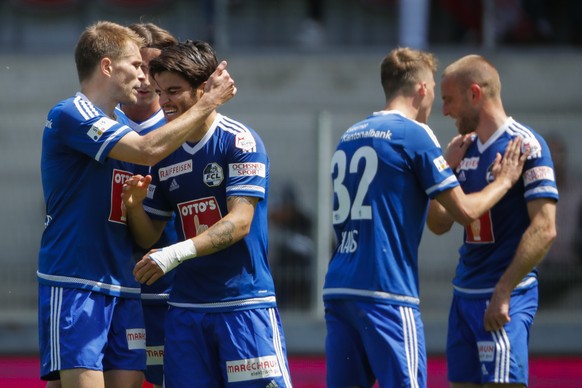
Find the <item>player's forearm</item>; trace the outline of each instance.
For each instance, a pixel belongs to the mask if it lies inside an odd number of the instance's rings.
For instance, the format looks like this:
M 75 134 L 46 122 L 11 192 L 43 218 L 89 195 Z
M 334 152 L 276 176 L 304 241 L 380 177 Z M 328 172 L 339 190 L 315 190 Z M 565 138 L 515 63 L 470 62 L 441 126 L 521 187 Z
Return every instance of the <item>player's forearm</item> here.
M 250 231 L 250 221 L 240 217 L 235 217 L 229 214 L 212 226 L 207 230 L 193 239 L 195 245 L 199 256 L 209 255 L 227 248 L 246 237 Z
M 552 224 L 544 223 L 537 223 L 533 222 L 524 233 L 516 251 L 514 258 L 511 263 L 498 282 L 496 288 L 499 292 L 509 294 L 523 279 L 531 271 L 541 262 L 549 250 L 556 236 L 556 231 Z
M 154 223 L 144 210 L 142 206 L 127 209 L 127 220 L 130 231 L 136 244 L 145 249 L 148 249 L 158 241 L 161 235 L 155 227 Z
M 507 192 L 511 186 L 511 182 L 506 179 L 498 179 L 485 187 L 484 189 L 477 193 L 465 194 L 459 186 L 439 194 L 436 198 L 441 205 L 446 209 L 446 212 L 435 212 L 432 216 L 439 220 L 438 224 L 446 222 L 444 215 L 447 214 L 453 220 L 464 226 L 467 226 L 477 219 L 497 203 Z M 436 223 L 433 219 L 431 222 Z
M 430 203 L 426 223 L 428 228 L 434 233 L 438 235 L 448 232 L 451 228 L 454 222 L 453 218 L 449 214 L 445 208 L 436 200 L 431 200 Z
M 142 149 L 146 163 L 151 166 L 159 162 L 181 146 L 196 131 L 203 126 L 205 122 L 217 107 L 216 101 L 211 98 L 204 98 L 204 94 L 200 100 L 183 114 L 155 131 L 152 131 L 143 137 L 143 145 Z
M 464 205 L 467 210 L 467 214 L 469 215 L 469 221 L 465 226 L 477 219 L 501 200 L 505 194 L 509 191 L 512 185 L 510 181 L 506 179 L 496 179 L 479 192 L 466 195 Z

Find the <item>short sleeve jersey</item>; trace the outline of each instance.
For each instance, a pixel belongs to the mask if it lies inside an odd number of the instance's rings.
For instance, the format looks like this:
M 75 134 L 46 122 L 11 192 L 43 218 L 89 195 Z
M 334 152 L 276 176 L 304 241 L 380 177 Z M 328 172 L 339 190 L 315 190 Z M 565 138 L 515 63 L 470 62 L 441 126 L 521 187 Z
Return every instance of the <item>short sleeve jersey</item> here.
M 493 180 L 492 167 L 497 153 L 503 154 L 508 143 L 512 139 L 518 137 L 522 139 L 522 149 L 530 149 L 530 154 L 525 164 L 522 177 L 506 195 L 491 209 L 465 229 L 464 242 L 459 251 L 460 257 L 454 280 L 455 292 L 468 296 L 490 294 L 499 279 L 512 260 L 523 234 L 530 223 L 527 206 L 528 201 L 540 198 L 558 200 L 558 192 L 555 179 L 552 159 L 547 145 L 544 139 L 530 128 L 508 118 L 484 145 L 477 138 L 471 145 L 456 170 L 457 177 L 465 193 L 471 193 L 480 191 Z M 536 285 L 536 270 L 526 276 L 518 288 L 529 288 Z
M 152 184 L 143 206 L 152 218 L 168 219 L 175 213 L 178 232 L 181 239 L 191 238 L 200 234 L 222 219 L 227 213 L 227 198 L 233 196 L 256 197 L 260 199 L 256 207 L 249 234 L 243 239 L 224 249 L 213 254 L 188 260 L 178 266 L 169 304 L 199 311 L 230 311 L 263 307 L 272 307 L 276 305 L 273 281 L 270 271 L 267 253 L 267 201 L 269 174 L 269 160 L 263 142 L 255 131 L 234 120 L 218 114 L 213 123 L 203 138 L 197 143 L 186 143 L 152 169 Z
M 376 113 L 348 129 L 342 136 L 332 159 L 331 172 L 334 192 L 333 209 L 333 223 L 338 245 L 329 264 L 323 292 L 324 299 L 345 298 L 365 299 L 380 302 L 415 306 L 419 304 L 418 270 L 418 249 L 427 215 L 429 198 L 433 198 L 440 193 L 458 186 L 458 181 L 443 157 L 441 148 L 431 129 L 426 125 L 409 119 L 398 111 L 383 111 Z
M 42 236 L 39 256 L 38 281 L 43 284 L 91 290 L 115 296 L 139 298 L 140 288 L 132 274 L 134 264 L 132 256 L 132 245 L 121 203 L 121 189 L 124 181 L 133 174 L 131 165 L 108 158 L 108 154 L 121 138 L 131 130 L 128 126 L 111 119 L 80 93 L 73 97 L 62 101 L 49 112 L 42 139 L 41 172 L 46 209 L 45 229 Z

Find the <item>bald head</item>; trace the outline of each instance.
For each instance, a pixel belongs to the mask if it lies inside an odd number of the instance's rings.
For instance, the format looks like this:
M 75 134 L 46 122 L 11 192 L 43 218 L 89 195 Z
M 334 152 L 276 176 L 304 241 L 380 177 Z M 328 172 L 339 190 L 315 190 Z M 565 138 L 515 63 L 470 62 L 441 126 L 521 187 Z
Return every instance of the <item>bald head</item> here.
M 469 55 L 459 59 L 448 66 L 443 70 L 442 78 L 450 78 L 455 80 L 455 84 L 462 90 L 466 90 L 473 84 L 479 85 L 485 97 L 490 98 L 500 98 L 501 86 L 499 75 L 495 67 L 483 57 L 478 55 Z

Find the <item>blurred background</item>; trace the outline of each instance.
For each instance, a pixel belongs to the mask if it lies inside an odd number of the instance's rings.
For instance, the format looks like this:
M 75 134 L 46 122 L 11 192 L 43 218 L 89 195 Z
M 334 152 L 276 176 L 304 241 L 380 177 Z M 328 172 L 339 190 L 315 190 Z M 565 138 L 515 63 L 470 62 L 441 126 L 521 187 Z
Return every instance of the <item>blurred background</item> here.
M 540 268 L 540 307 L 529 342 L 533 356 L 582 357 L 582 207 L 582 152 L 582 1 L 570 0 L 84 0 L 1 0 L 0 7 L 0 180 L 0 356 L 34 356 L 37 351 L 37 254 L 44 221 L 44 208 L 40 176 L 41 136 L 47 112 L 57 102 L 74 94 L 79 89 L 73 56 L 74 46 L 84 27 L 98 20 L 111 20 L 125 25 L 140 21 L 156 23 L 181 39 L 202 39 L 214 43 L 219 59 L 225 59 L 239 89 L 236 97 L 219 110 L 257 130 L 265 142 L 271 158 L 270 223 L 270 258 L 290 355 L 323 356 L 325 331 L 321 294 L 322 284 L 332 245 L 329 162 L 340 135 L 353 123 L 385 106 L 379 75 L 380 60 L 396 45 L 431 50 L 439 59 L 436 99 L 429 123 L 443 147 L 457 133 L 451 120 L 443 117 L 438 83 L 444 66 L 470 52 L 487 56 L 499 70 L 503 86 L 502 95 L 507 113 L 546 137 L 552 149 L 561 200 L 558 207 L 559 237 Z M 459 228 L 440 238 L 425 231 L 420 249 L 421 303 L 429 355 L 437 358 L 443 356 L 451 285 L 463 229 Z

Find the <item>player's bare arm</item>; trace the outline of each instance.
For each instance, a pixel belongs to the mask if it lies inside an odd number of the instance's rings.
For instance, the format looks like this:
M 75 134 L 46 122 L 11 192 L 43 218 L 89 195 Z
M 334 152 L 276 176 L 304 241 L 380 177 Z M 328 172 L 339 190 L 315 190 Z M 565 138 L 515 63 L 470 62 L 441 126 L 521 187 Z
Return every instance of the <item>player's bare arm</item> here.
M 127 180 L 123 185 L 122 196 L 123 205 L 125 206 L 127 222 L 131 233 L 136 243 L 142 248 L 147 249 L 151 247 L 160 237 L 167 222 L 160 220 L 152 220 L 143 208 L 143 202 L 147 194 L 149 185 L 152 179 L 150 175 L 144 177 L 141 175 L 134 175 Z
M 226 69 L 226 61 L 222 61 L 206 83 L 205 91 L 200 100 L 180 116 L 156 130 L 142 136 L 133 131 L 128 132 L 111 150 L 108 156 L 114 159 L 142 165 L 152 166 L 160 161 L 183 144 L 192 134 L 192 130 L 197 130 L 214 111 L 219 106 L 230 100 L 237 93 L 234 81 Z
M 200 234 L 192 238 L 162 249 L 149 251 L 136 265 L 134 269 L 134 277 L 140 282 L 150 285 L 162 276 L 185 260 L 208 255 L 224 249 L 241 240 L 249 233 L 256 205 L 260 199 L 253 197 L 246 197 L 234 196 L 227 199 L 228 212 L 224 218 Z
M 498 282 L 484 316 L 484 325 L 486 330 L 492 331 L 501 329 L 504 325 L 510 321 L 509 310 L 510 297 L 513 290 L 531 270 L 539 264 L 547 253 L 556 237 L 556 202 L 550 199 L 542 198 L 528 202 L 528 211 L 531 222 L 521 239 L 514 257 L 511 263 Z
M 455 221 L 465 226 L 471 223 L 496 204 L 515 183 L 520 177 L 529 152 L 521 153 L 521 139 L 517 138 L 508 143 L 503 157 L 498 154 L 494 164 L 499 172 L 495 180 L 479 192 L 466 195 L 459 186 L 441 193 L 436 197 L 437 203 L 433 202 L 429 208 L 429 213 L 427 219 L 427 226 L 435 228 L 435 233 L 447 231 Z

